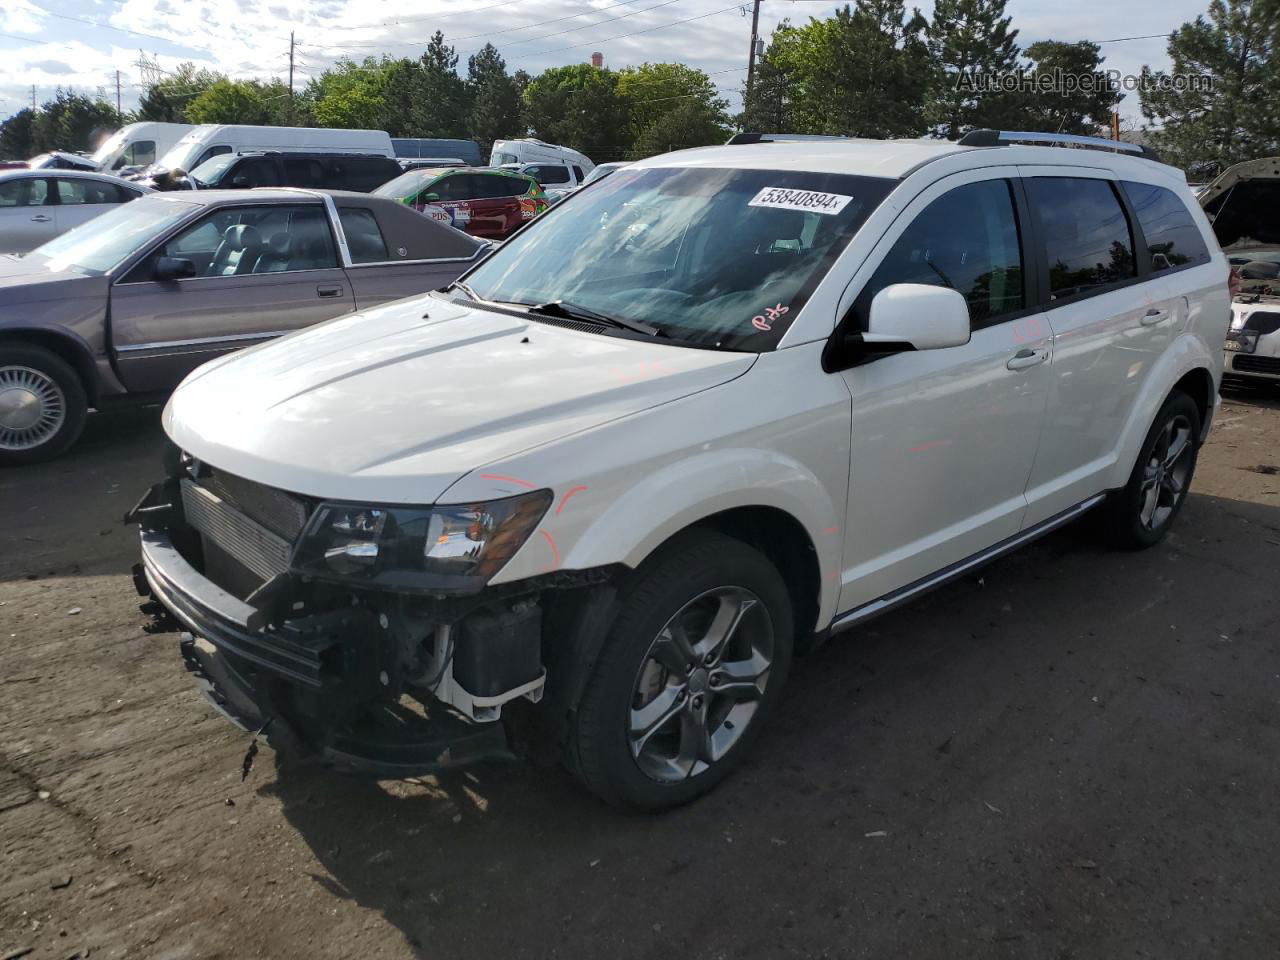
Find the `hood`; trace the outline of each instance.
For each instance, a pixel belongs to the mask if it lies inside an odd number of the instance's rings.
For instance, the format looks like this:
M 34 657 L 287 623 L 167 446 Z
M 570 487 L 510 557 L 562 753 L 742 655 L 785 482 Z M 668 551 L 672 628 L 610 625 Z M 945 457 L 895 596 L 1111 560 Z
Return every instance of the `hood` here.
M 0 316 L 7 307 L 56 299 L 65 299 L 90 295 L 106 296 L 108 281 L 106 277 L 89 276 L 69 270 L 52 270 L 41 258 L 0 256 Z
M 1198 200 L 1212 224 L 1218 242 L 1226 251 L 1251 247 L 1280 245 L 1280 157 L 1268 157 L 1233 165 L 1217 177 L 1199 196 Z
M 164 411 L 165 430 L 179 447 L 222 470 L 278 488 L 316 497 L 388 503 L 432 503 L 466 473 L 530 448 L 725 383 L 750 369 L 755 355 L 689 348 L 577 331 L 469 307 L 429 295 L 344 317 L 200 367 L 178 388 Z

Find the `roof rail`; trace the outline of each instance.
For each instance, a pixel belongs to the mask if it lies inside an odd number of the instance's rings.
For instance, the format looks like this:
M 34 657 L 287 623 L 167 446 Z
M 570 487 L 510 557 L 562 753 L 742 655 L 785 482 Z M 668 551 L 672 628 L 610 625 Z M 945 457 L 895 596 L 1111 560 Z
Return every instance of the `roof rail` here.
M 842 136 L 793 134 L 781 133 L 749 133 L 745 132 L 732 135 L 725 145 L 743 145 L 770 142 L 821 141 L 840 141 L 852 139 Z
M 959 146 L 990 147 L 1023 143 L 1105 150 L 1136 154 L 1156 162 L 1162 162 L 1156 151 L 1147 146 L 1103 138 L 1070 134 L 1018 131 L 1000 131 L 989 129 L 975 129 L 962 136 L 957 142 Z

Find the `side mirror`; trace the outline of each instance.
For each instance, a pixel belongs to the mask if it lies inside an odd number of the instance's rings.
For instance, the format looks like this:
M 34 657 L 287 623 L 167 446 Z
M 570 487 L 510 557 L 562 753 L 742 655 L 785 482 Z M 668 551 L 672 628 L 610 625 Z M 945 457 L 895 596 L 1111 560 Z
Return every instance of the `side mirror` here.
M 231 185 L 236 188 L 247 188 L 252 187 L 248 177 L 244 175 L 237 175 L 232 178 Z
M 196 271 L 194 262 L 186 258 L 161 257 L 157 260 L 153 275 L 153 280 L 165 282 L 195 277 Z
M 419 199 L 419 202 L 428 203 L 433 203 L 438 202 L 440 198 L 437 193 L 431 192 L 430 193 L 422 194 Z
M 924 284 L 903 283 L 889 286 L 881 290 L 874 296 L 869 310 L 868 329 L 861 337 L 863 343 L 876 353 L 881 346 L 887 351 L 908 349 L 921 350 L 948 348 L 968 343 L 972 334 L 967 302 L 962 294 L 950 288 Z

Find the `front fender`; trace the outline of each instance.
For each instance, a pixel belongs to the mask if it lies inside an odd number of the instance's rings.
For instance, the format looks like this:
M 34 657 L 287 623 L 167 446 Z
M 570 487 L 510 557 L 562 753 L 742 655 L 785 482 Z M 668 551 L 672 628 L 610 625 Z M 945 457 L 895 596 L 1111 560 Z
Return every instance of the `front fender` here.
M 1212 417 L 1218 403 L 1218 389 L 1221 379 L 1222 360 L 1220 345 L 1216 356 L 1201 337 L 1191 332 L 1184 332 L 1159 357 L 1132 409 L 1121 435 L 1116 458 L 1107 477 L 1106 489 L 1119 489 L 1126 485 L 1151 426 L 1161 406 L 1179 381 L 1194 370 L 1201 369 L 1211 376 L 1213 383 L 1212 399 L 1206 422 Z

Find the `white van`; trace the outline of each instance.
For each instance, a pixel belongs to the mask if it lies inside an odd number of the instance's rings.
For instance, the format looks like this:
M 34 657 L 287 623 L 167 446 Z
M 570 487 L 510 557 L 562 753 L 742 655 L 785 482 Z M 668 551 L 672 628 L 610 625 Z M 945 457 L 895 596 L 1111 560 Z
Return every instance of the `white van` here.
M 490 166 L 497 167 L 515 164 L 539 164 L 546 163 L 576 165 L 581 168 L 583 175 L 589 174 L 596 164 L 583 154 L 570 148 L 545 142 L 534 138 L 523 138 L 510 140 L 496 140 L 493 145 L 490 160 Z
M 386 131 L 260 126 L 220 125 L 205 124 L 194 127 L 160 158 L 159 165 L 170 170 L 189 171 L 212 157 L 222 154 L 256 151 L 295 151 L 379 155 L 393 158 L 395 154 L 390 138 Z
M 108 172 L 117 171 L 127 167 L 146 167 L 173 148 L 185 134 L 192 130 L 192 125 L 187 124 L 156 122 L 138 122 L 122 127 L 102 143 L 91 157 L 101 171 Z

